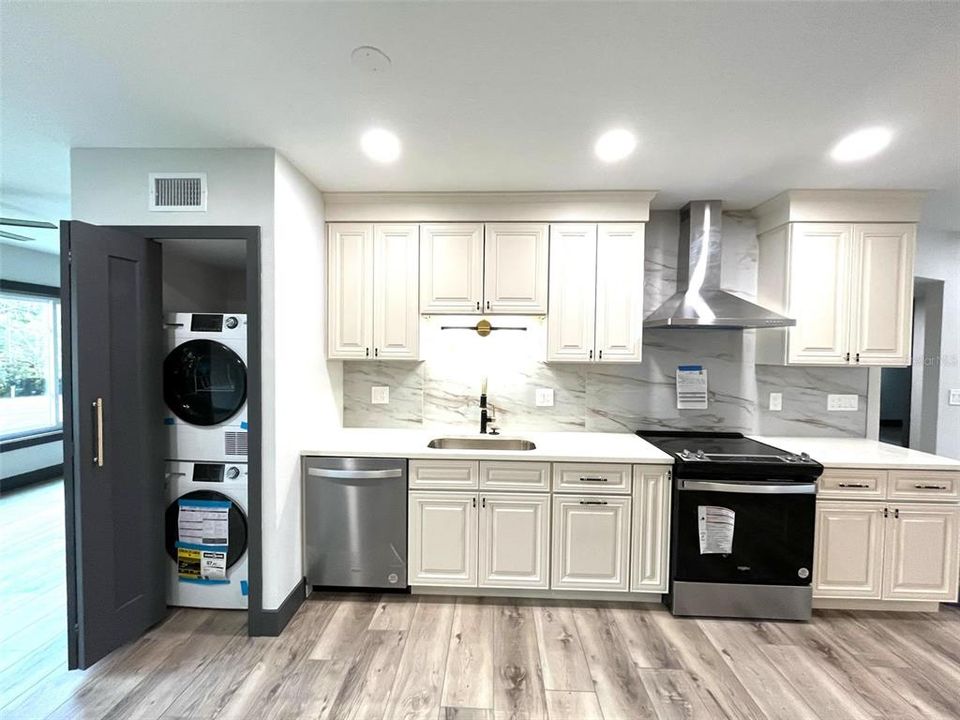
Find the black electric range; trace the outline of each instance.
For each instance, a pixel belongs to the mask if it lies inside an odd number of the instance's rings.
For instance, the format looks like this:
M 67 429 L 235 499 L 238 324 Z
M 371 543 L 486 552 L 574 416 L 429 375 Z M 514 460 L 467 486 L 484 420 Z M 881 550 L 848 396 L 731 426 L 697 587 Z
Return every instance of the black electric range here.
M 637 435 L 674 457 L 674 480 L 672 502 L 670 591 L 665 600 L 675 615 L 807 620 L 811 615 L 816 483 L 824 467 L 805 453 L 797 454 L 744 437 L 741 433 L 717 432 L 638 431 Z

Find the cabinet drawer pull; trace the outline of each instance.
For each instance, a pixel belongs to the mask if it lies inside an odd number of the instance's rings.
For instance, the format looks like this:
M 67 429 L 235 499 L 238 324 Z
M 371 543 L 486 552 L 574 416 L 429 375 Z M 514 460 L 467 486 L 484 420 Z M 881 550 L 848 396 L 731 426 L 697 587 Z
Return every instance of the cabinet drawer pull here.
M 578 504 L 585 505 L 608 505 L 607 501 L 601 500 L 580 500 Z
M 946 486 L 926 484 L 915 484 L 915 489 L 924 490 L 946 490 L 949 488 Z
M 608 478 L 604 477 L 580 477 L 579 480 L 581 482 L 608 482 Z
M 840 488 L 869 488 L 870 485 L 863 483 L 839 483 L 838 486 Z

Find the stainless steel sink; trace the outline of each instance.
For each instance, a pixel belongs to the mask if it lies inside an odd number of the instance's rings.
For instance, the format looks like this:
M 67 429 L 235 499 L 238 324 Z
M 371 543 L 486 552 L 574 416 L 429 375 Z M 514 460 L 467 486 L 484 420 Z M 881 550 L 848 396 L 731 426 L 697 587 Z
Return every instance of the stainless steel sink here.
M 536 449 L 535 443 L 526 439 L 493 437 L 443 437 L 431 440 L 428 444 L 429 448 L 436 449 L 496 450 L 517 451 L 527 451 Z

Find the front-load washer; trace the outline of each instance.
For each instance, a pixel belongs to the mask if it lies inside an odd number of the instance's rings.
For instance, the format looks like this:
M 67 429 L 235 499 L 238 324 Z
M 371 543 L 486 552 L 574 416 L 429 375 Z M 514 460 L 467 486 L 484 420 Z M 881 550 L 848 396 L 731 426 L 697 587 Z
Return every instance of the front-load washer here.
M 165 548 L 168 559 L 167 603 L 172 606 L 227 609 L 246 609 L 248 605 L 248 477 L 246 463 L 206 463 L 186 461 L 166 462 Z M 185 522 L 190 523 L 190 515 L 185 521 L 181 514 L 185 507 L 189 510 L 216 508 L 227 514 L 226 537 L 222 537 L 223 528 L 211 523 L 214 530 L 204 529 L 204 534 L 215 533 L 217 537 L 204 537 L 201 542 L 196 541 L 193 529 L 187 530 Z M 214 573 L 212 577 L 196 577 L 188 557 L 191 549 L 198 557 L 206 552 L 221 553 L 223 573 Z
M 217 461 L 246 462 L 248 450 L 247 409 L 247 315 L 232 313 L 177 313 L 166 316 L 166 356 L 163 363 L 163 390 L 166 409 L 164 420 L 167 432 L 167 458 L 173 460 Z

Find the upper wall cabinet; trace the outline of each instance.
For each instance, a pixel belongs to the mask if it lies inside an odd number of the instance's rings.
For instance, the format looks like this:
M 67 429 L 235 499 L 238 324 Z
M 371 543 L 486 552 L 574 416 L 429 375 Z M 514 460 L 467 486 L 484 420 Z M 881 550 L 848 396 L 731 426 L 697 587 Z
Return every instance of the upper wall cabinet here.
M 629 223 L 575 224 L 562 223 L 551 225 L 550 296 L 548 319 L 548 361 L 589 362 L 639 362 L 641 358 L 643 315 L 644 225 Z
M 450 224 L 429 224 L 421 226 L 421 296 L 420 309 L 423 314 L 467 314 L 490 313 L 515 314 L 544 314 L 547 309 L 548 225 L 536 223 L 498 223 L 486 224 L 454 223 Z
M 913 273 L 916 227 L 923 194 L 906 191 L 802 191 L 784 193 L 754 209 L 760 235 L 758 302 L 797 320 L 795 327 L 758 330 L 757 358 L 760 363 L 801 365 L 884 366 L 909 365 L 912 322 Z
M 417 360 L 419 352 L 418 280 L 419 276 L 419 230 L 417 224 L 330 223 L 328 229 L 328 356 L 332 359 L 392 359 Z

